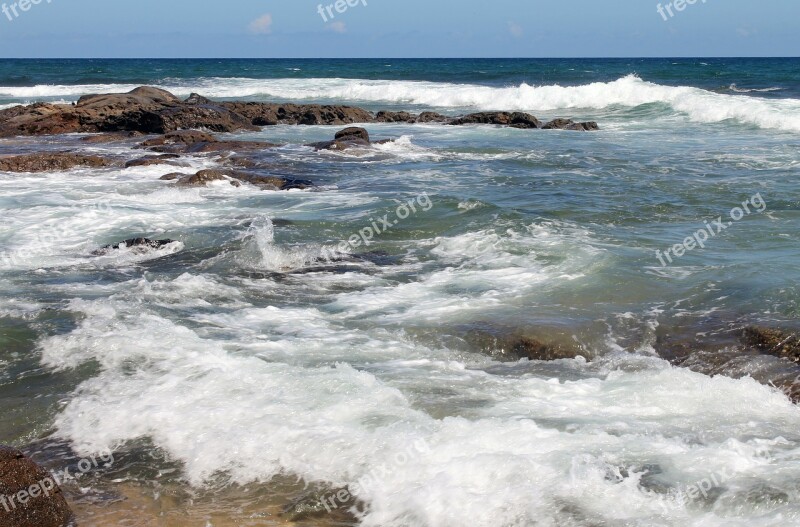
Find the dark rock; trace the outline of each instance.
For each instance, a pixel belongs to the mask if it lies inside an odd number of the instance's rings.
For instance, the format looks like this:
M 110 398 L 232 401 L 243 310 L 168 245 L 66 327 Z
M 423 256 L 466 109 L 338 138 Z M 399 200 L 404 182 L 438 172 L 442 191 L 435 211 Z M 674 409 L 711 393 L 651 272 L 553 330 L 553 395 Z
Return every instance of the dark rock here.
M 260 150 L 274 148 L 281 146 L 277 144 L 267 142 L 251 141 L 213 141 L 215 142 L 196 143 L 188 146 L 185 151 L 189 153 L 229 152 L 243 151 Z
M 267 126 L 281 124 L 329 125 L 338 125 L 369 122 L 373 121 L 372 114 L 360 108 L 336 105 L 308 105 L 243 102 L 227 102 L 219 104 L 245 117 L 255 126 Z
M 191 93 L 189 97 L 183 102 L 186 104 L 190 104 L 194 105 L 199 104 L 213 104 L 212 101 L 196 93 Z
M 491 355 L 500 361 L 516 361 L 522 359 L 545 361 L 550 361 L 562 359 L 571 359 L 581 356 L 590 358 L 587 353 L 573 344 L 562 336 L 546 340 L 531 336 L 526 332 L 522 332 L 484 323 L 478 323 L 471 326 L 465 334 L 465 340 L 480 351 Z
M 351 138 L 353 139 L 338 140 L 315 143 L 308 145 L 314 147 L 315 150 L 328 150 L 341 151 L 356 147 L 370 147 L 371 143 L 362 139 L 356 138 Z
M 215 142 L 216 138 L 212 135 L 205 132 L 190 130 L 182 130 L 171 132 L 145 141 L 137 145 L 141 148 L 148 148 L 157 146 L 172 145 L 192 145 L 198 143 Z
M 182 186 L 207 186 L 209 182 L 220 181 L 229 181 L 232 186 L 240 186 L 239 182 L 230 179 L 223 171 L 213 170 L 202 170 L 193 175 L 187 175 L 183 176 L 177 181 L 177 185 Z
M 124 166 L 126 168 L 146 166 L 165 164 L 169 164 L 169 161 L 181 157 L 176 154 L 162 154 L 160 155 L 154 155 L 146 156 L 126 162 Z
M 361 139 L 369 143 L 370 141 L 370 137 L 366 129 L 358 127 L 350 127 L 345 129 L 341 130 L 335 134 L 335 140 L 342 140 Z
M 800 362 L 800 337 L 795 333 L 789 333 L 775 329 L 755 326 L 751 326 L 744 329 L 742 333 L 741 339 L 744 344 L 754 347 L 763 353 L 789 359 L 796 363 Z
M 32 461 L 21 452 L 12 448 L 0 446 L 0 525 L 4 527 L 65 527 L 74 525 L 74 518 L 64 496 L 55 479 L 49 472 Z
M 170 173 L 160 177 L 159 179 L 162 180 L 170 181 L 182 178 L 186 176 L 186 174 L 180 173 Z
M 569 119 L 554 119 L 543 126 L 542 128 L 548 130 L 553 129 L 583 131 L 596 131 L 600 129 L 596 122 L 589 122 L 577 123 Z
M 99 143 L 103 143 L 118 142 L 144 135 L 142 132 L 124 132 L 102 133 L 86 136 L 81 138 L 81 141 L 94 144 Z
M 154 240 L 147 238 L 131 238 L 118 243 L 105 246 L 100 249 L 102 251 L 106 251 L 114 249 L 129 248 L 156 249 L 175 242 L 176 241 L 168 239 L 160 240 Z
M 445 122 L 450 121 L 448 117 L 438 113 L 434 112 L 427 111 L 422 113 L 418 116 L 417 121 L 418 123 L 439 122 Z
M 106 167 L 112 164 L 102 157 L 64 152 L 60 153 L 41 153 L 4 157 L 0 158 L 0 171 L 11 172 L 37 172 L 67 170 L 78 166 L 94 168 Z
M 378 122 L 403 122 L 412 123 L 416 122 L 417 118 L 415 115 L 409 113 L 404 111 L 400 112 L 384 111 L 379 111 L 376 115 L 374 120 Z
M 267 189 L 287 190 L 294 189 L 305 189 L 315 186 L 311 181 L 299 180 L 232 169 L 209 169 L 200 171 L 193 175 L 179 174 L 167 174 L 160 179 L 177 180 L 177 185 L 184 186 L 205 186 L 212 181 L 228 181 L 234 186 L 239 186 L 241 181 Z
M 515 128 L 528 129 L 535 129 L 542 128 L 542 123 L 534 116 L 526 113 L 518 112 L 513 112 L 510 117 L 510 126 Z

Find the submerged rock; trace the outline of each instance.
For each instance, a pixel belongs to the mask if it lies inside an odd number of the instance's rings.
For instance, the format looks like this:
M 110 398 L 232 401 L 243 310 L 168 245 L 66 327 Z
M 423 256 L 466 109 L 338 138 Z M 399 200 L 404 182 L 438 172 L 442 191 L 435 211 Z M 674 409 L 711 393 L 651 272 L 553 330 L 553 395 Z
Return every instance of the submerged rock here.
M 126 248 L 132 248 L 136 252 L 146 252 L 153 249 L 158 249 L 175 242 L 175 240 L 166 239 L 160 240 L 155 240 L 141 237 L 139 238 L 131 238 L 115 244 L 107 245 L 92 253 L 93 255 L 98 256 L 106 255 L 111 251 Z
M 180 186 L 206 186 L 210 183 L 216 181 L 227 181 L 233 186 L 240 186 L 239 182 L 232 179 L 222 171 L 210 169 L 202 170 L 193 175 L 181 175 L 176 184 Z M 167 178 L 173 174 L 161 177 L 162 180 Z
M 579 356 L 590 358 L 587 352 L 563 338 L 547 338 L 531 335 L 529 331 L 510 330 L 493 324 L 477 323 L 466 331 L 465 340 L 480 351 L 491 355 L 500 361 L 517 361 L 521 359 L 526 359 L 538 361 L 550 361 L 562 359 L 573 359 Z
M 596 122 L 588 122 L 578 123 L 568 119 L 555 119 L 545 124 L 542 128 L 548 130 L 554 129 L 582 131 L 596 131 L 600 129 Z
M 0 158 L 0 171 L 11 172 L 40 172 L 66 170 L 77 167 L 84 167 L 97 168 L 110 166 L 111 162 L 99 156 L 86 155 L 66 152 L 59 153 L 40 153 L 20 155 Z
M 754 347 L 763 353 L 788 359 L 796 363 L 800 363 L 800 337 L 795 333 L 790 333 L 775 329 L 755 326 L 751 326 L 744 329 L 742 333 L 741 339 L 744 344 Z
M 21 451 L 0 445 L 0 525 L 4 527 L 66 527 L 74 525 L 74 517 L 56 480 L 49 472 L 25 456 Z

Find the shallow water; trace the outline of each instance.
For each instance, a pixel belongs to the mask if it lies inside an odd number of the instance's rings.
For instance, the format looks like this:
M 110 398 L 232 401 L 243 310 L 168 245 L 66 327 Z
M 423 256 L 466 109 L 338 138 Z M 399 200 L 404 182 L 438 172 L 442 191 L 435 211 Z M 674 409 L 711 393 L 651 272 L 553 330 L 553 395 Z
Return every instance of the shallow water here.
M 371 62 L 350 66 L 367 79 L 267 78 L 212 80 L 172 73 L 161 83 L 182 95 L 318 100 L 454 114 L 473 109 L 528 110 L 543 118 L 559 116 L 599 120 L 601 132 L 588 133 L 433 125 L 368 124 L 370 135 L 397 141 L 351 154 L 316 152 L 302 144 L 331 138 L 335 128 L 278 126 L 234 137 L 286 144 L 254 156 L 276 173 L 315 181 L 318 190 L 273 192 L 221 184 L 201 189 L 177 189 L 157 178 L 174 167 L 86 170 L 46 174 L 0 174 L 1 244 L 13 256 L 0 281 L 0 442 L 22 445 L 40 439 L 75 450 L 46 458 L 52 466 L 111 447 L 121 459 L 144 458 L 91 476 L 98 500 L 76 508 L 87 517 L 136 513 L 146 518 L 176 514 L 189 524 L 224 525 L 218 516 L 243 518 L 257 509 L 271 515 L 303 493 L 302 486 L 286 491 L 276 477 L 350 490 L 367 505 L 363 526 L 539 525 L 800 525 L 800 412 L 782 392 L 745 375 L 798 375 L 787 361 L 747 353 L 734 339 L 736 330 L 751 322 L 796 328 L 798 309 L 798 189 L 800 101 L 781 61 L 764 64 L 722 64 L 721 83 L 738 67 L 786 89 L 782 92 L 723 93 L 704 78 L 675 87 L 676 70 L 655 63 L 652 78 L 618 64 L 576 78 L 562 65 L 560 86 L 537 86 L 523 63 L 506 75 L 497 63 L 492 81 L 463 79 L 470 66 L 453 64 L 438 79 L 421 72 L 382 76 Z M 592 360 L 499 362 L 469 336 L 484 328 L 501 334 L 518 332 L 578 348 Z M 670 365 L 665 342 L 683 344 L 695 352 L 717 345 L 737 358 L 735 377 L 711 376 Z M 73 99 L 87 90 L 87 82 L 64 78 L 54 88 L 37 79 L 24 86 L 0 88 L 11 103 L 30 98 Z M 657 256 L 722 215 L 726 229 L 664 267 Z M 180 242 L 145 255 L 123 250 L 97 258 L 94 249 L 136 235 Z M 332 262 L 320 256 L 386 216 L 391 227 Z M 126 143 L 106 147 L 66 137 L 49 139 L 48 149 L 74 148 L 134 158 Z M 101 88 L 109 92 L 133 81 L 116 68 Z M 42 148 L 20 140 L 4 140 L 0 154 Z M 216 165 L 212 158 L 182 158 L 187 173 Z M 728 214 L 747 201 L 750 212 L 735 222 Z M 164 502 L 164 487 L 179 497 Z

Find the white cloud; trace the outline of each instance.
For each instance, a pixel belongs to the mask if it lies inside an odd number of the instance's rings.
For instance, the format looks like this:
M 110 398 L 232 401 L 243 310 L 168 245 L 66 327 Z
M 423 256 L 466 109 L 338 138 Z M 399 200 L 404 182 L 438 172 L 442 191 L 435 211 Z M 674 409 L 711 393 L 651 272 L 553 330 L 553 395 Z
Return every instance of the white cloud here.
M 340 21 L 339 21 L 329 24 L 328 27 L 333 31 L 339 33 L 345 33 L 347 30 L 345 23 Z
M 249 32 L 256 34 L 269 34 L 271 31 L 272 21 L 273 23 L 271 14 L 267 13 L 251 22 L 248 27 Z
M 516 38 L 520 38 L 524 36 L 524 31 L 522 27 L 518 24 L 513 22 L 509 22 L 508 27 L 511 35 Z

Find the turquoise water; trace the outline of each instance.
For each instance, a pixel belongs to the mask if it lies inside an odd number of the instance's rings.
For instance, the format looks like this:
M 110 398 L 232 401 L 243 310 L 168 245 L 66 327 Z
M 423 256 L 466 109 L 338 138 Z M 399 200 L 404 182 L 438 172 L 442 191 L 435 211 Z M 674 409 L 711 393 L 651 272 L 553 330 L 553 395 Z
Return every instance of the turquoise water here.
M 798 312 L 800 189 L 800 62 L 796 59 L 393 61 L 0 61 L 0 104 L 77 99 L 81 94 L 156 84 L 183 96 L 195 91 L 212 98 L 344 103 L 375 109 L 433 110 L 452 115 L 481 110 L 523 110 L 539 116 L 597 120 L 602 131 L 590 133 L 438 125 L 367 124 L 371 137 L 397 141 L 355 153 L 319 153 L 302 145 L 331 138 L 337 128 L 277 126 L 234 136 L 286 145 L 251 156 L 269 172 L 314 180 L 314 191 L 266 192 L 250 188 L 175 189 L 157 178 L 168 171 L 159 166 L 39 175 L 0 174 L 1 244 L 17 258 L 0 272 L 0 442 L 22 444 L 44 437 L 82 455 L 108 448 L 134 456 L 145 447 L 178 464 L 178 476 L 131 468 L 125 476 L 153 489 L 167 480 L 200 490 L 213 482 L 264 484 L 279 473 L 337 488 L 354 485 L 377 466 L 389 466 L 357 495 L 371 506 L 364 525 L 595 525 L 606 521 L 634 525 L 800 525 L 799 410 L 766 381 L 799 374 L 787 361 L 745 353 L 734 337 L 751 322 L 796 329 Z M 524 334 L 574 347 L 592 360 L 499 362 L 470 337 L 487 328 L 496 334 Z M 678 346 L 696 353 L 723 348 L 733 359 L 713 377 L 673 366 L 667 361 Z M 97 247 L 137 235 L 180 241 L 157 254 L 92 256 Z M 664 498 L 722 471 L 732 475 L 708 498 L 663 506 Z M 14 138 L 0 143 L 0 152 L 87 147 L 75 137 L 57 137 L 35 145 Z M 379 224 L 385 215 L 390 227 L 331 263 L 320 254 Z M 97 153 L 133 159 L 129 144 L 88 147 Z M 713 226 L 704 247 L 673 248 L 708 227 Z M 216 164 L 212 158 L 185 158 L 187 173 Z M 395 461 L 416 440 L 429 448 Z M 705 373 L 720 365 L 716 355 L 699 361 Z M 97 486 L 115 490 L 111 476 L 98 478 Z M 663 265 L 657 253 L 671 249 L 672 264 Z

